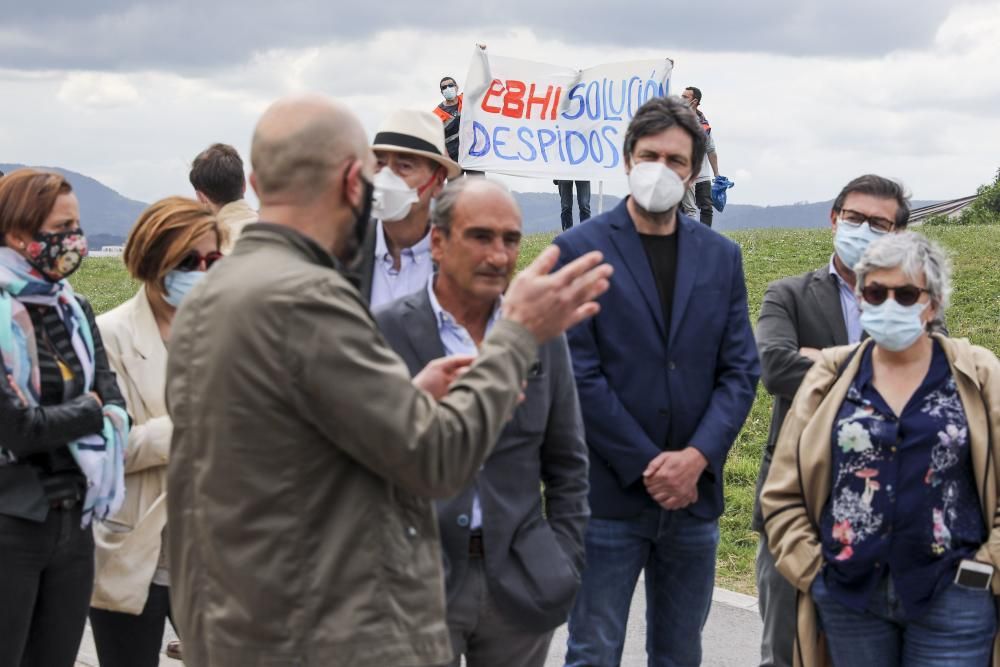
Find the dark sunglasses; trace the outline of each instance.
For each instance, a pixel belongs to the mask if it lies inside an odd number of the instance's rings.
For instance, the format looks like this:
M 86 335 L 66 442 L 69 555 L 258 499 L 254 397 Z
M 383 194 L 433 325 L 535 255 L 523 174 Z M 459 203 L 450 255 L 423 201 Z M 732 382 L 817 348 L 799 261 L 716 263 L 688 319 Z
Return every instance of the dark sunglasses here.
M 872 283 L 862 288 L 861 293 L 863 299 L 866 303 L 877 306 L 885 302 L 891 292 L 895 300 L 899 305 L 905 307 L 913 305 L 919 300 L 921 293 L 928 292 L 927 289 L 918 287 L 914 285 L 906 285 L 894 287 L 889 287 L 876 283 Z
M 192 250 L 186 255 L 176 267 L 176 270 L 184 272 L 200 271 L 203 264 L 205 271 L 209 270 L 217 261 L 223 258 L 223 253 L 216 251 L 210 252 L 203 256 L 199 252 Z

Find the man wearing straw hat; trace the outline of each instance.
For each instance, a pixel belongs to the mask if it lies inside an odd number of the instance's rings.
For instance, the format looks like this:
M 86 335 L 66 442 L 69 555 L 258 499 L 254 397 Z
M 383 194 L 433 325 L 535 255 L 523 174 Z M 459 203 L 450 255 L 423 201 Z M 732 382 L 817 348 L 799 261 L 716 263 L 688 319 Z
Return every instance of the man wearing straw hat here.
M 446 154 L 442 124 L 432 112 L 400 109 L 389 116 L 376 134 L 372 147 L 376 155 L 378 168 L 374 181 L 375 197 L 368 233 L 353 268 L 359 279 L 359 290 L 374 308 L 425 287 L 434 269 L 430 253 L 430 201 L 440 193 L 446 179 L 453 179 L 461 175 L 461 167 Z

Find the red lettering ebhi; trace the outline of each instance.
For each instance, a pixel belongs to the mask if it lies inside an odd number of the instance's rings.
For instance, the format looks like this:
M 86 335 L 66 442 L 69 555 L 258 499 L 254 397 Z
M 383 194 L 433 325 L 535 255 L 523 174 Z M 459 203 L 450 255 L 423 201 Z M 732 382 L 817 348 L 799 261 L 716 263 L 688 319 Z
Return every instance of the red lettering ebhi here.
M 551 85 L 548 86 L 545 94 L 541 96 L 536 95 L 536 83 L 531 83 L 526 104 L 526 118 L 531 120 L 531 115 L 532 107 L 541 107 L 541 111 L 537 118 L 544 119 L 552 100 L 554 87 Z
M 520 80 L 507 80 L 505 83 L 498 79 L 493 79 L 480 105 L 483 111 L 516 119 L 532 119 L 532 109 L 539 110 L 535 118 L 555 120 L 558 107 L 561 96 L 562 88 L 551 85 L 546 86 L 544 94 L 537 94 L 537 83 L 531 83 L 530 87 Z
M 488 113 L 501 113 L 501 106 L 493 106 L 489 104 L 492 97 L 497 96 L 502 96 L 504 89 L 503 83 L 498 79 L 494 79 L 482 101 L 481 108 Z
M 523 99 L 526 88 L 525 83 L 517 80 L 507 80 L 506 84 L 507 92 L 504 96 L 504 101 L 503 108 L 501 112 L 504 116 L 512 118 L 519 119 L 524 116 L 524 104 Z

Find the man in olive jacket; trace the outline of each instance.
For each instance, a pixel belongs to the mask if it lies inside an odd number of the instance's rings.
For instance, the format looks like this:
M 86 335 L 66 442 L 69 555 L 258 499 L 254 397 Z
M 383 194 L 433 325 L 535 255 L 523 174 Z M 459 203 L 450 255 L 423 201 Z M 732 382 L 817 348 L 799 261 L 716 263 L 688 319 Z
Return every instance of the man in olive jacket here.
M 261 224 L 247 226 L 233 253 L 193 289 L 176 316 L 169 345 L 167 400 L 174 427 L 167 499 L 172 604 L 188 667 L 439 665 L 452 659 L 445 617 L 439 540 L 430 499 L 454 494 L 472 480 L 515 407 L 540 343 L 597 311 L 592 299 L 607 288 L 610 271 L 595 255 L 563 272 L 548 274 L 558 254 L 550 248 L 512 284 L 499 321 L 466 374 L 456 377 L 471 358 L 434 362 L 411 381 L 406 365 L 387 347 L 358 291 L 336 269 L 353 254 L 368 216 L 374 160 L 360 122 L 346 109 L 318 96 L 281 100 L 264 113 L 253 138 L 251 182 L 261 200 Z

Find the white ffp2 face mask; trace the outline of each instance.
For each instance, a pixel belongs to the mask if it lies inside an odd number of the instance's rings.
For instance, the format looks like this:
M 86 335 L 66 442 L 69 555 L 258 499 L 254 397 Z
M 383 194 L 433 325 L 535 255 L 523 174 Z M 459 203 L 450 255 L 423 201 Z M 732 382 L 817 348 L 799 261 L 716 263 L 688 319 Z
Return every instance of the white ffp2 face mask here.
M 377 172 L 373 180 L 374 188 L 372 211 L 372 216 L 385 222 L 393 222 L 401 220 L 408 215 L 413 204 L 419 202 L 419 194 L 417 190 L 411 187 L 399 176 L 385 165 L 381 170 Z
M 630 191 L 637 204 L 645 210 L 654 213 L 661 213 L 669 210 L 677 205 L 683 197 L 685 190 L 685 184 L 676 173 L 660 162 L 639 162 L 633 165 L 628 175 Z

